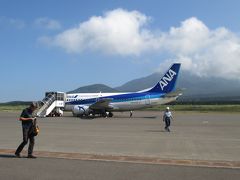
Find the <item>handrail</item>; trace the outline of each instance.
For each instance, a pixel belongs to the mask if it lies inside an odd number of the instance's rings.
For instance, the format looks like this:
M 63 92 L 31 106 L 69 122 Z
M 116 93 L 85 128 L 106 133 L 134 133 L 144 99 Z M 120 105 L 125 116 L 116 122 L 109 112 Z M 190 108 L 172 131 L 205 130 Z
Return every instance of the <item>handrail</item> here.
M 49 95 L 42 100 L 41 103 L 43 103 L 42 107 L 40 107 L 40 108 L 36 114 L 38 115 L 36 116 L 41 116 L 42 112 L 43 112 L 53 103 L 55 99 L 55 95 L 53 94 L 51 94 Z

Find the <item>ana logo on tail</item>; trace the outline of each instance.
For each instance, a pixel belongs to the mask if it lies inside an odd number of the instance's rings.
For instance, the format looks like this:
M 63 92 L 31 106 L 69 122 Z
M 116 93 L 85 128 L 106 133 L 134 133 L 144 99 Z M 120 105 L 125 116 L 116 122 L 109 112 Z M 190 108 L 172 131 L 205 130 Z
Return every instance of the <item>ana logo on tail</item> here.
M 163 77 L 160 81 L 159 83 L 160 83 L 161 90 L 163 90 L 165 86 L 167 86 L 170 81 L 171 83 L 171 81 L 176 74 L 177 76 L 177 73 L 171 69 L 169 69 L 169 70 Z
M 176 82 L 179 72 L 181 64 L 179 63 L 174 63 L 167 71 L 162 77 L 158 83 L 153 87 L 149 90 L 145 92 L 162 93 L 169 93 L 174 90 Z

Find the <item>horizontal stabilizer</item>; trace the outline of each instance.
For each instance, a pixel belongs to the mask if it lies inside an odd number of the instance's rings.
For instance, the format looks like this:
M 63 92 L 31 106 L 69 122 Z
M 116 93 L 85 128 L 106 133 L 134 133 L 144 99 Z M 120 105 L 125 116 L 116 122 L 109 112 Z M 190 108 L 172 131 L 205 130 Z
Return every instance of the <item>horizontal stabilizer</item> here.
M 176 97 L 181 96 L 184 90 L 185 89 L 178 89 L 175 91 L 173 91 L 164 95 L 164 97 Z

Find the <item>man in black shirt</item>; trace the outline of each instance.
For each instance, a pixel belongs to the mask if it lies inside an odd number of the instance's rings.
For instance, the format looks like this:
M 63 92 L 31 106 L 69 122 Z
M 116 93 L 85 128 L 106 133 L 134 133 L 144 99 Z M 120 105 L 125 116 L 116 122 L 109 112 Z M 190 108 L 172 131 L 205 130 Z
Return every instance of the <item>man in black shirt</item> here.
M 36 158 L 36 157 L 32 155 L 35 141 L 34 139 L 33 130 L 33 121 L 35 118 L 34 116 L 33 118 L 33 113 L 37 108 L 38 107 L 37 103 L 33 102 L 29 107 L 23 110 L 19 119 L 21 121 L 22 121 L 23 140 L 23 141 L 18 147 L 15 153 L 16 157 L 20 158 L 21 157 L 20 154 L 24 147 L 28 142 L 28 138 L 30 141 L 28 149 L 28 158 Z

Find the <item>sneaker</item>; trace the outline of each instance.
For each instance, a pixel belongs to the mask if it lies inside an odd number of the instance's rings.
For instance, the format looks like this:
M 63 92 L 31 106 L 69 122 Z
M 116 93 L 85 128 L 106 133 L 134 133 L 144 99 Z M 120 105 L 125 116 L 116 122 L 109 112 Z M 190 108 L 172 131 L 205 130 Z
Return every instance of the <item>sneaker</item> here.
M 27 156 L 27 158 L 32 158 L 33 159 L 37 158 L 37 157 L 30 154 L 30 155 Z
M 17 158 L 21 158 L 21 155 L 19 153 L 15 153 L 15 157 Z

